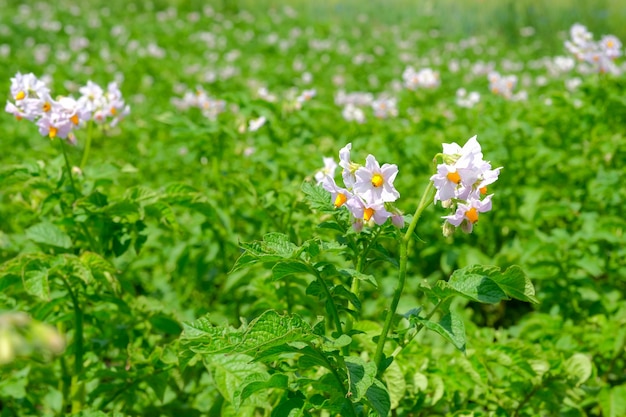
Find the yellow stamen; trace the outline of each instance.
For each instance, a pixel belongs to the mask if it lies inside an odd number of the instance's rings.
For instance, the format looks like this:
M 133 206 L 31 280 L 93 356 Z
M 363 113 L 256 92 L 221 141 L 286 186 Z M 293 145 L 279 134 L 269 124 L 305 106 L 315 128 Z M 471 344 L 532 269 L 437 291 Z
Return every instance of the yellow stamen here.
M 482 195 L 488 194 L 487 193 L 487 188 L 485 185 L 483 188 L 482 186 L 479 190 Z
M 115 107 L 112 107 L 110 110 L 110 111 L 112 115 L 116 115 L 117 111 Z
M 51 109 L 51 104 L 48 102 L 44 102 L 42 108 L 44 112 L 49 112 Z
M 78 115 L 74 114 L 76 115 L 74 115 L 70 118 L 71 122 L 75 125 L 78 125 L 79 123 L 79 119 Z
M 471 207 L 465 214 L 465 216 L 472 224 L 477 222 L 478 220 L 478 213 L 476 209 L 477 208 Z
M 371 182 L 374 187 L 379 187 L 383 185 L 384 180 L 382 176 L 383 175 L 381 175 L 377 173 L 372 176 Z
M 373 215 L 375 211 L 371 208 L 365 208 L 364 213 L 363 220 L 365 221 L 369 221 Z
M 614 46 L 614 42 L 612 40 L 608 40 L 606 43 L 606 47 L 610 49 L 612 49 Z
M 459 184 L 461 180 L 461 178 L 458 172 L 449 172 L 446 177 L 447 177 L 447 179 L 454 183 Z
M 339 193 L 336 198 L 334 202 L 334 206 L 337 208 L 341 207 L 342 205 L 346 203 L 347 199 L 347 198 L 344 194 L 340 193 Z
M 26 93 L 24 91 L 20 91 L 16 94 L 15 99 L 17 100 L 21 100 L 25 98 L 26 97 Z
M 50 139 L 54 139 L 57 135 L 58 131 L 58 129 L 52 126 L 50 126 L 49 131 L 49 135 Z

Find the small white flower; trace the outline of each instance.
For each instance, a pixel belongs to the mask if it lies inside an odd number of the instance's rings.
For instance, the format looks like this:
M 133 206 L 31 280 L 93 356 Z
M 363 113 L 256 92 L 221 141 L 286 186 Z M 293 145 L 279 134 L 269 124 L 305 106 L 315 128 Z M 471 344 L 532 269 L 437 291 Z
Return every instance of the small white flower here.
M 248 124 L 248 131 L 252 132 L 256 131 L 262 127 L 266 122 L 266 118 L 264 116 L 258 117 L 260 118 L 250 120 Z

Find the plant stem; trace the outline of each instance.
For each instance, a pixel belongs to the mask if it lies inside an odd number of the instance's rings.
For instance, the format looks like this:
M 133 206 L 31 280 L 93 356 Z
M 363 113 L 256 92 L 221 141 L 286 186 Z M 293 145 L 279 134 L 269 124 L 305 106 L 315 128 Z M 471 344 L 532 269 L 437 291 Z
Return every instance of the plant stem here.
M 352 417 L 356 417 L 356 413 L 352 402 L 349 397 L 350 385 L 347 390 L 344 385 L 343 380 L 333 365 L 323 353 L 318 351 L 319 354 L 326 364 L 327 369 L 329 369 L 337 381 L 342 390 L 345 399 L 351 406 L 347 407 L 348 415 Z M 317 350 L 309 341 L 309 347 L 317 351 Z M 348 374 L 349 376 L 349 371 L 347 370 Z
M 75 318 L 74 341 L 74 352 L 75 356 L 74 369 L 74 375 L 72 376 L 71 385 L 70 396 L 72 399 L 72 413 L 81 411 L 84 400 L 84 387 L 82 381 L 80 381 L 83 368 L 83 355 L 84 351 L 83 338 L 83 313 L 76 295 L 65 277 L 61 277 L 62 280 L 67 289 L 73 304 Z
M 71 167 L 67 153 L 64 139 L 59 139 L 60 144 L 61 142 L 61 147 L 65 162 L 66 168 L 67 173 L 70 179 L 72 190 L 74 197 L 74 201 L 75 203 L 78 199 L 78 195 L 77 191 L 73 177 Z
M 412 335 L 405 339 L 405 341 L 403 345 L 397 347 L 391 356 L 395 358 L 419 333 L 424 327 L 424 323 L 422 322 L 417 325 L 413 331 Z M 443 303 L 447 299 L 440 299 L 438 303 L 437 303 L 426 317 L 425 319 L 426 321 L 430 320 L 430 319 Z
M 344 334 L 338 312 L 333 300 L 330 290 L 326 283 L 320 274 L 315 269 L 315 274 L 322 287 L 323 288 L 327 298 L 327 302 L 330 306 L 330 313 L 334 322 L 336 328 L 339 334 L 340 335 Z
M 378 227 L 375 232 L 372 238 L 368 244 L 364 245 L 363 251 L 359 255 L 357 252 L 357 256 L 356 271 L 359 273 L 363 273 L 365 267 L 364 265 L 368 254 L 371 248 L 374 244 L 380 234 L 381 229 L 382 228 Z M 351 291 L 358 299 L 360 294 L 360 286 L 361 280 L 357 278 L 353 277 L 352 279 L 350 292 Z M 348 332 L 353 328 L 354 323 L 354 319 L 352 315 L 348 315 L 346 322 L 345 331 Z M 348 309 L 355 309 L 356 307 L 352 303 L 348 303 Z
M 86 164 L 90 151 L 92 139 L 93 125 L 94 124 L 93 120 L 88 121 L 87 136 L 83 153 L 83 156 L 81 160 L 80 166 L 81 170 L 83 169 Z
M 412 220 L 407 230 L 400 243 L 400 264 L 398 280 L 398 284 L 394 292 L 393 298 L 384 323 L 383 329 L 379 337 L 374 357 L 374 361 L 381 375 L 382 363 L 383 351 L 388 334 L 392 326 L 397 307 L 403 291 L 404 286 L 406 282 L 406 274 L 408 259 L 408 253 L 413 241 L 411 238 L 421 214 L 432 202 L 433 183 L 429 181 L 415 212 Z

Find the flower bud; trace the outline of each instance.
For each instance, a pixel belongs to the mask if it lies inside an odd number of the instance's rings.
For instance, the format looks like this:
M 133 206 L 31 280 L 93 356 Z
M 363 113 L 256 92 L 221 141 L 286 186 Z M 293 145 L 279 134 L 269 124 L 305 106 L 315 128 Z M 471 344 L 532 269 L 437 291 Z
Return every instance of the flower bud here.
M 442 233 L 444 237 L 449 237 L 453 235 L 456 229 L 456 227 L 448 222 L 444 222 L 442 228 Z

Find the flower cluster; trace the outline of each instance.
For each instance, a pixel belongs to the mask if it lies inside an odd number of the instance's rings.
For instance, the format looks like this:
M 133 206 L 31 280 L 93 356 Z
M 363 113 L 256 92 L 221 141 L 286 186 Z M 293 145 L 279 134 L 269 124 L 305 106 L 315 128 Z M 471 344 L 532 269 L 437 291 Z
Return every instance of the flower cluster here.
M 325 167 L 316 178 L 331 195 L 331 201 L 336 208 L 345 206 L 351 214 L 354 231 L 360 232 L 365 224 L 371 225 L 375 224 L 382 225 L 390 218 L 395 226 L 403 228 L 404 222 L 403 215 L 392 204 L 401 196 L 393 184 L 398 172 L 396 164 L 385 164 L 381 166 L 373 155 L 367 155 L 365 166 L 352 162 L 350 158 L 351 146 L 350 143 L 339 151 L 339 166 L 343 168 L 342 175 L 344 187 L 340 187 L 334 180 L 334 172 L 337 164 L 329 158 L 325 158 Z
M 438 87 L 440 83 L 439 73 L 429 68 L 424 68 L 416 72 L 413 67 L 409 66 L 404 71 L 402 75 L 405 87 L 410 90 L 415 90 L 420 87 L 423 88 L 430 88 L 430 89 Z
M 570 30 L 571 39 L 564 42 L 566 49 L 576 57 L 580 61 L 586 62 L 596 69 L 597 72 L 605 73 L 607 72 L 618 73 L 619 69 L 615 65 L 613 61 L 622 55 L 622 45 L 619 39 L 612 35 L 606 35 L 598 42 L 593 42 L 593 34 L 587 30 L 585 26 L 577 23 L 572 26 Z
M 456 104 L 461 107 L 469 108 L 473 107 L 480 102 L 480 95 L 478 92 L 474 91 L 468 93 L 464 88 L 459 88 L 456 92 Z
M 437 165 L 437 173 L 430 178 L 436 189 L 434 202 L 440 201 L 445 208 L 450 208 L 452 213 L 444 217 L 444 235 L 450 235 L 459 226 L 465 233 L 472 233 L 473 225 L 478 221 L 479 213 L 490 211 L 492 206 L 491 199 L 493 194 L 487 195 L 487 187 L 498 179 L 501 168 L 492 169 L 490 163 L 484 160 L 480 145 L 474 135 L 462 148 L 457 143 L 443 144 L 443 153 L 436 155 L 442 159 L 442 163 Z
M 77 100 L 70 96 L 63 96 L 56 99 L 51 98 L 50 90 L 44 82 L 31 73 L 24 75 L 18 72 L 11 80 L 10 90 L 13 101 L 8 101 L 4 109 L 19 120 L 26 119 L 36 123 L 40 133 L 53 139 L 57 137 L 75 141 L 72 131 L 91 119 L 98 123 L 104 123 L 108 121 L 110 126 L 114 126 L 125 116 L 130 112 L 129 106 L 125 104 L 118 86 L 115 82 L 110 83 L 106 91 L 91 81 L 79 90 L 82 95 Z
M 373 101 L 371 105 L 374 112 L 374 117 L 381 119 L 393 118 L 398 116 L 397 101 L 395 98 L 388 98 L 382 97 Z
M 204 116 L 212 120 L 216 119 L 218 115 L 226 110 L 226 103 L 225 101 L 212 98 L 202 87 L 197 87 L 195 91 L 187 91 L 181 99 L 174 98 L 172 101 L 175 106 L 181 110 L 186 110 L 193 107 L 199 108 Z
M 494 70 L 488 74 L 489 85 L 489 89 L 496 95 L 500 95 L 507 99 L 511 99 L 513 96 L 513 91 L 517 83 L 517 76 L 513 75 L 504 76 Z

